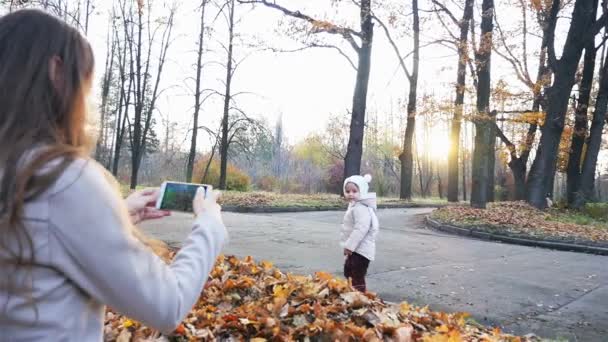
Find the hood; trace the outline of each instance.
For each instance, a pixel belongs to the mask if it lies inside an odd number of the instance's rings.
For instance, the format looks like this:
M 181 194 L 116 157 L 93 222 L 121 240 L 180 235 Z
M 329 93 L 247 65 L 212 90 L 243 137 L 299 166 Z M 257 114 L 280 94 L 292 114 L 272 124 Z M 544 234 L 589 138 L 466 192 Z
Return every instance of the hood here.
M 375 210 L 377 210 L 377 198 L 376 193 L 369 193 L 364 196 L 355 202 L 371 208 Z

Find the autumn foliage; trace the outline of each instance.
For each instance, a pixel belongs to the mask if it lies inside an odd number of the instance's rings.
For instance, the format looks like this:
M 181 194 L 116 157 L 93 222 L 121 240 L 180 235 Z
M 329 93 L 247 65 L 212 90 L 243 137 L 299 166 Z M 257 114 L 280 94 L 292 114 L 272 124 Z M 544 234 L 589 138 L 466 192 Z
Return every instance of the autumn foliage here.
M 329 274 L 320 272 L 312 276 L 300 276 L 283 273 L 267 261 L 257 263 L 250 257 L 243 259 L 220 256 L 211 274 L 199 301 L 185 319 L 170 336 L 163 336 L 137 322 L 108 310 L 105 323 L 105 340 L 110 341 L 165 341 L 169 339 L 181 341 L 335 341 L 535 341 L 533 337 L 518 337 L 502 334 L 499 329 L 490 329 L 467 323 L 467 315 L 463 313 L 450 314 L 413 306 L 406 303 L 398 305 L 387 303 L 370 293 L 364 295 L 354 290 L 346 280 L 338 279 Z
M 194 167 L 193 177 L 193 181 L 199 183 L 211 184 L 215 187 L 219 187 L 220 171 L 220 165 L 219 161 L 214 159 L 211 163 L 205 179 L 203 179 L 203 176 L 208 163 L 209 158 L 203 158 L 196 163 Z M 245 191 L 249 190 L 251 181 L 249 176 L 246 173 L 235 166 L 229 163 L 227 170 L 227 190 Z

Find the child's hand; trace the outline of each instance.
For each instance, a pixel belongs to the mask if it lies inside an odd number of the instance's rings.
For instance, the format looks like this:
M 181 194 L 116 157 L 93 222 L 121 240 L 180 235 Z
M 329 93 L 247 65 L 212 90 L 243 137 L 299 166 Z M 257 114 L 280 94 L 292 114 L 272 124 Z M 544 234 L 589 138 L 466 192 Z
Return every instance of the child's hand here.
M 352 255 L 352 251 L 349 250 L 345 248 L 344 251 L 344 255 L 346 256 L 350 256 Z

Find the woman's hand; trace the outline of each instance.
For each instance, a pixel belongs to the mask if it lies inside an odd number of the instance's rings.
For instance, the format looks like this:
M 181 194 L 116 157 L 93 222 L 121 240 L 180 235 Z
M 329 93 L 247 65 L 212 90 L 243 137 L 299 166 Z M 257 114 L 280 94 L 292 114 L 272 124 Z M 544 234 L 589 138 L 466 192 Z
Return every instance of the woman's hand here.
M 352 255 L 352 251 L 349 250 L 345 248 L 344 251 L 344 255 L 346 256 L 350 256 Z
M 143 221 L 165 217 L 171 214 L 169 211 L 161 210 L 155 208 L 156 202 L 160 194 L 158 189 L 145 189 L 133 193 L 126 198 L 126 202 L 131 219 L 133 224 L 137 224 Z
M 193 207 L 194 213 L 197 217 L 205 213 L 216 219 L 222 223 L 221 210 L 221 206 L 217 202 L 221 195 L 221 193 L 213 190 L 212 186 L 207 186 L 206 191 L 204 187 L 199 187 L 193 201 Z

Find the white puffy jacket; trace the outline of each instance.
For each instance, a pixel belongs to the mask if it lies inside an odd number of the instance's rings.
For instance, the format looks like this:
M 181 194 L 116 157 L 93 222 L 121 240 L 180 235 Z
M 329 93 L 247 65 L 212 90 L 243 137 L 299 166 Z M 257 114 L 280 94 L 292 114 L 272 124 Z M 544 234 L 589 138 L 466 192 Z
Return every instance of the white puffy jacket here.
M 344 217 L 341 232 L 341 247 L 360 254 L 372 262 L 375 258 L 376 246 L 376 237 L 379 231 L 379 222 L 376 214 L 377 206 L 375 193 L 370 193 L 364 198 L 350 204 Z

